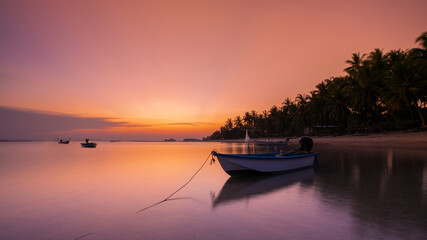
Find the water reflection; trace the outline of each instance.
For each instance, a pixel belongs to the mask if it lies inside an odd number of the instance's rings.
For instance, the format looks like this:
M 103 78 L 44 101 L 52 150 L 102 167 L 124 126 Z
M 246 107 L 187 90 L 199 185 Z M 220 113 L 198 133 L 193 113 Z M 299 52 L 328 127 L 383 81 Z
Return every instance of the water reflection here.
M 251 198 L 261 195 L 267 194 L 284 189 L 298 183 L 308 186 L 312 184 L 314 179 L 313 168 L 302 170 L 294 172 L 272 175 L 250 175 L 232 176 L 225 182 L 218 196 L 217 197 L 213 196 L 213 201 L 212 205 L 214 209 L 220 205 L 235 201 L 246 201 Z
M 321 151 L 322 163 L 316 183 L 316 189 L 320 194 L 320 200 L 329 205 L 344 210 L 350 210 L 353 217 L 357 222 L 355 232 L 365 232 L 364 228 L 368 226 L 384 233 L 392 233 L 396 236 L 407 238 L 407 231 L 408 225 L 418 230 L 412 233 L 416 239 L 427 232 L 426 225 L 426 217 L 427 209 L 425 188 L 423 189 L 425 169 L 426 165 L 425 152 L 418 151 L 367 149 L 361 151 L 332 149 Z
M 105 142 L 94 151 L 87 151 L 72 141 L 66 148 L 54 142 L 34 142 L 30 143 L 0 143 L 0 239 L 72 239 L 103 226 L 108 226 L 84 239 L 275 239 L 427 239 L 427 151 L 410 151 L 394 149 L 354 148 L 343 149 L 328 147 L 318 148 L 320 165 L 316 168 L 281 175 L 242 177 L 229 177 L 218 165 L 206 165 L 188 186 L 173 197 L 192 200 L 168 201 L 137 214 L 135 212 L 163 199 L 180 187 L 192 176 L 213 149 L 226 153 L 245 153 L 245 144 L 205 143 L 115 143 Z M 254 147 L 256 153 L 278 151 L 264 147 Z M 213 188 L 217 194 L 211 199 L 208 192 Z
M 275 176 L 234 178 L 230 177 L 224 184 L 218 195 L 213 198 L 212 205 L 214 209 L 222 206 L 234 204 L 232 208 L 226 209 L 237 215 L 245 215 L 249 209 L 243 208 L 247 200 L 256 198 L 258 214 L 267 214 L 271 217 L 290 221 L 286 217 L 278 215 L 284 212 L 295 219 L 302 219 L 308 215 L 316 224 L 305 229 L 312 231 L 320 231 L 320 229 L 340 229 L 341 235 L 327 235 L 327 239 L 427 239 L 427 152 L 423 150 L 412 150 L 385 148 L 341 148 L 325 147 L 314 149 L 319 152 L 320 164 L 315 173 L 311 172 L 295 172 L 293 176 L 287 174 Z M 286 230 L 302 238 L 307 238 L 301 228 L 293 229 Z M 283 209 L 283 201 L 287 201 L 286 206 L 295 206 L 295 212 L 289 213 L 289 208 Z M 272 151 L 265 148 L 253 148 L 257 153 Z M 301 195 L 295 195 L 297 189 L 305 188 Z M 277 213 L 266 213 L 269 208 L 277 209 Z M 239 146 L 235 152 L 245 153 Z M 306 213 L 306 209 L 311 209 L 310 214 Z M 261 204 L 268 202 L 268 206 Z

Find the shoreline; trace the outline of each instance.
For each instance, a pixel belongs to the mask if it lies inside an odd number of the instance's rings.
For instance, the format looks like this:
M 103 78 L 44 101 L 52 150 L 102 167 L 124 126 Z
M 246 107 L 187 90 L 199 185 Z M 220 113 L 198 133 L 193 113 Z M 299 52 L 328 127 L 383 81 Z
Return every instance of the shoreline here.
M 381 148 L 386 147 L 395 148 L 418 149 L 422 150 L 427 149 L 427 132 L 390 132 L 386 133 L 382 133 L 351 135 L 327 136 L 310 136 L 314 142 L 314 146 L 354 147 L 364 147 Z M 268 141 L 266 140 L 275 141 L 285 141 L 287 137 L 281 137 L 279 138 L 253 138 L 250 140 L 257 140 Z M 225 140 L 211 141 L 213 142 L 236 143 L 244 143 L 244 139 L 234 139 L 232 140 Z M 298 145 L 298 139 L 301 137 L 290 137 L 289 146 L 293 147 Z
M 423 150 L 427 149 L 427 131 L 422 132 L 390 132 L 384 133 L 362 134 L 345 135 L 331 136 L 333 135 L 325 136 L 310 136 L 314 142 L 314 149 L 316 146 L 327 147 L 358 147 L 381 148 L 393 148 L 416 149 Z M 38 142 L 56 142 L 56 140 L 7 140 L 1 139 L 0 143 L 15 143 Z M 231 139 L 227 140 L 219 140 L 197 141 L 197 143 L 219 142 L 226 143 L 244 143 L 244 139 Z M 94 141 L 109 142 L 159 142 L 169 143 L 164 141 L 128 140 L 96 140 Z M 287 137 L 278 137 L 274 138 L 251 138 L 251 144 L 254 144 L 253 140 L 268 141 L 286 141 Z M 295 148 L 299 145 L 298 141 L 300 137 L 289 137 L 289 142 L 288 147 Z M 175 141 L 178 143 L 182 143 L 182 141 Z M 76 142 L 80 140 L 75 140 L 72 142 Z

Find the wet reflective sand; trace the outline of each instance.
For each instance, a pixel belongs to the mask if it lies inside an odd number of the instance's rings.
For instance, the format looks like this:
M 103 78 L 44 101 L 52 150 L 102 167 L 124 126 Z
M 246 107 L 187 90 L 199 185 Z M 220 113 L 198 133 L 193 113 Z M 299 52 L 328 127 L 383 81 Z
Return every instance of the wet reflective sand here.
M 74 239 L 89 233 L 81 239 L 293 239 L 425 239 L 427 235 L 427 151 L 368 148 L 315 148 L 320 154 L 320 167 L 286 174 L 237 178 L 229 177 L 218 164 L 206 165 L 191 183 L 167 201 L 138 213 L 142 209 L 164 199 L 185 183 L 201 165 L 212 150 L 228 153 L 241 153 L 248 150 L 240 143 L 153 143 L 100 142 L 96 149 L 81 148 L 78 142 L 62 145 L 52 142 L 29 142 L 25 143 L 0 143 L 0 239 Z M 250 151 L 261 152 L 278 150 L 259 147 Z

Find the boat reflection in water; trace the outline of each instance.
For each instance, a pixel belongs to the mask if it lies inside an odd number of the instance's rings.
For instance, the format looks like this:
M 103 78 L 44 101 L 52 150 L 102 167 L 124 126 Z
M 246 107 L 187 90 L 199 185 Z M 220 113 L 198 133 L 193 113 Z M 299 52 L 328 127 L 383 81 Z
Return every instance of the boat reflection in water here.
M 293 172 L 268 175 L 263 174 L 257 175 L 243 175 L 231 176 L 225 183 L 217 197 L 213 196 L 213 208 L 214 208 L 220 205 L 235 201 L 246 200 L 258 196 L 270 193 L 301 183 L 312 184 L 314 180 L 314 168 L 310 168 Z

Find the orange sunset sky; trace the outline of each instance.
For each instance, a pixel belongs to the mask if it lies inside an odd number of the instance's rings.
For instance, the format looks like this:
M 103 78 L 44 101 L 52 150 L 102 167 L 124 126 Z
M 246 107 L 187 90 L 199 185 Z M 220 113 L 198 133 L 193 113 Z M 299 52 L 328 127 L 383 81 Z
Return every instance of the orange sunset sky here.
M 427 0 L 401 0 L 361 1 L 329 0 L 324 1 L 306 0 L 295 1 L 269 0 L 161 1 L 120 1 L 94 0 L 46 1 L 0 0 L 0 120 L 0 139 L 39 139 L 72 138 L 160 140 L 171 137 L 178 139 L 190 137 L 200 138 L 209 135 L 229 118 L 251 110 L 261 111 L 280 104 L 288 97 L 292 99 L 299 93 L 308 93 L 321 81 L 332 76 L 344 75 L 345 60 L 350 59 L 353 52 L 367 53 L 375 49 L 404 49 L 416 47 L 415 39 L 427 29 Z

